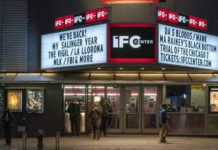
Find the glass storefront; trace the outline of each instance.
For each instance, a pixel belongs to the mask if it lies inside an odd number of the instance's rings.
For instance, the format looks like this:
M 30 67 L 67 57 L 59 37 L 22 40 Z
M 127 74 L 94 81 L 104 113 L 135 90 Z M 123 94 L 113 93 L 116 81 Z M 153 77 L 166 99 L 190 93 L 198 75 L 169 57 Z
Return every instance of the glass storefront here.
M 158 102 L 157 98 L 158 92 L 158 86 L 144 86 L 146 87 L 138 86 L 123 86 L 117 85 L 113 86 L 107 85 L 64 85 L 65 117 L 65 133 L 71 133 L 71 127 L 69 117 L 67 110 L 69 105 L 72 101 L 72 99 L 76 98 L 80 107 L 81 112 L 80 133 L 91 132 L 91 124 L 88 118 L 88 114 L 90 111 L 92 106 L 95 101 L 99 101 L 101 97 L 104 97 L 109 103 L 110 108 L 108 113 L 107 126 L 109 132 L 127 132 L 129 131 L 139 133 L 143 132 L 148 129 L 153 129 L 157 130 L 158 126 L 157 127 L 157 122 L 158 122 L 157 118 L 158 108 L 157 110 Z
M 94 102 L 96 101 L 100 101 L 101 97 L 103 97 L 108 101 L 110 108 L 108 112 L 107 127 L 109 132 L 114 133 L 138 133 L 157 132 L 159 127 L 159 109 L 162 102 L 160 91 L 160 86 L 156 85 L 155 86 L 147 85 L 142 86 L 136 85 L 130 85 L 132 86 L 124 85 L 64 85 L 65 117 L 65 133 L 71 133 L 71 127 L 69 118 L 69 114 L 67 113 L 67 109 L 72 100 L 72 99 L 76 98 L 81 110 L 80 119 L 80 133 L 87 133 L 91 132 L 91 123 L 89 119 L 88 120 L 88 115 Z M 183 132 L 188 129 L 198 132 L 204 128 L 204 126 L 197 128 L 197 124 L 191 123 L 194 118 L 201 122 L 204 124 L 205 107 L 206 97 L 206 90 L 205 86 L 201 85 L 166 85 L 165 101 L 169 105 L 167 110 L 170 116 L 169 123 L 172 127 L 172 132 Z M 175 125 L 179 122 L 179 125 Z

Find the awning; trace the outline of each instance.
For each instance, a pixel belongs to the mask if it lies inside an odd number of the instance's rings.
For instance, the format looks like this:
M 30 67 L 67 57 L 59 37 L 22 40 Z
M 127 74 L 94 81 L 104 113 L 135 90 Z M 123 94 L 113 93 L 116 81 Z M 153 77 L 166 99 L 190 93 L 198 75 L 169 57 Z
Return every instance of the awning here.
M 209 74 L 201 74 L 179 73 L 169 73 L 151 72 L 145 73 L 147 72 L 141 72 L 137 73 L 131 72 L 118 72 L 114 73 L 108 72 L 91 72 L 89 73 L 6 73 L 0 74 L 0 82 L 5 83 L 60 83 L 102 83 L 132 83 L 130 82 L 137 83 L 147 83 L 145 82 L 154 83 L 165 83 L 172 82 L 193 83 L 193 82 L 200 83 L 209 83 L 218 82 L 218 74 L 209 73 Z

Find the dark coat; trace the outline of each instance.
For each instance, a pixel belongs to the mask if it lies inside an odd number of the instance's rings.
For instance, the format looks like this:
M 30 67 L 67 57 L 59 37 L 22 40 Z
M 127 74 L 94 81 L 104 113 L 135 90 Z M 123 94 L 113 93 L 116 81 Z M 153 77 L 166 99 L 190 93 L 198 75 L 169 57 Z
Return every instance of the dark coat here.
M 5 112 L 7 111 L 5 111 L 3 114 L 2 119 L 3 125 L 13 125 L 13 124 L 15 120 L 14 116 L 13 115 L 10 111 Z M 6 116 L 8 113 L 8 119 L 7 121 Z
M 80 119 L 80 105 L 76 103 L 71 103 L 68 108 L 68 110 L 67 110 L 70 115 L 70 118 L 71 120 L 76 119 Z
M 167 120 L 166 109 L 163 107 L 161 107 L 160 110 L 160 124 L 163 124 L 167 122 Z

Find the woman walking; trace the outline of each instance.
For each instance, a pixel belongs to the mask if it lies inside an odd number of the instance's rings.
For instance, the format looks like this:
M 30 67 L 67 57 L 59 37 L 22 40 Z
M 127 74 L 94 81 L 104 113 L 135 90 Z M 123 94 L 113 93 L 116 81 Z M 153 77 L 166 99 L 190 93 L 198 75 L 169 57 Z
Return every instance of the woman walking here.
M 102 109 L 99 103 L 100 102 L 95 102 L 90 113 L 91 121 L 93 132 L 93 139 L 99 139 L 100 137 L 100 131 L 101 117 Z

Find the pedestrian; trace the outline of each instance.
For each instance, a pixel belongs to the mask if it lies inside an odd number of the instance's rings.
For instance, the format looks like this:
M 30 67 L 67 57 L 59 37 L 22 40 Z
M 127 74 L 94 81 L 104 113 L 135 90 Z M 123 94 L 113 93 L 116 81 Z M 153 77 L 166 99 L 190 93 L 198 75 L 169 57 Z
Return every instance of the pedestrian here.
M 104 138 L 106 135 L 107 126 L 108 118 L 108 113 L 110 109 L 110 106 L 108 100 L 106 100 L 102 97 L 101 96 L 100 104 L 102 108 L 101 124 L 101 133 L 103 131 Z
M 79 126 L 80 122 L 80 107 L 78 103 L 76 98 L 74 98 L 70 104 L 67 111 L 68 111 L 69 115 L 70 113 L 71 128 L 72 135 L 74 136 L 76 132 L 76 136 L 79 136 L 80 130 L 80 124 Z M 74 128 L 75 126 L 75 130 L 74 132 Z
M 162 104 L 161 108 L 160 109 L 160 126 L 161 124 L 160 131 L 160 135 L 159 133 L 160 137 L 160 141 L 161 143 L 165 143 L 167 142 L 166 139 L 169 129 L 168 122 L 167 123 L 168 118 L 166 112 L 167 105 L 166 104 Z
M 6 143 L 4 144 L 10 146 L 11 144 L 11 137 L 13 124 L 15 120 L 14 116 L 13 115 L 9 109 L 10 108 L 6 107 L 3 114 L 2 118 L 3 128 L 4 130 Z
M 93 131 L 93 139 L 99 139 L 100 137 L 100 133 L 101 117 L 102 109 L 99 103 L 100 102 L 95 102 L 93 106 L 92 105 L 92 109 L 90 113 L 91 122 Z

